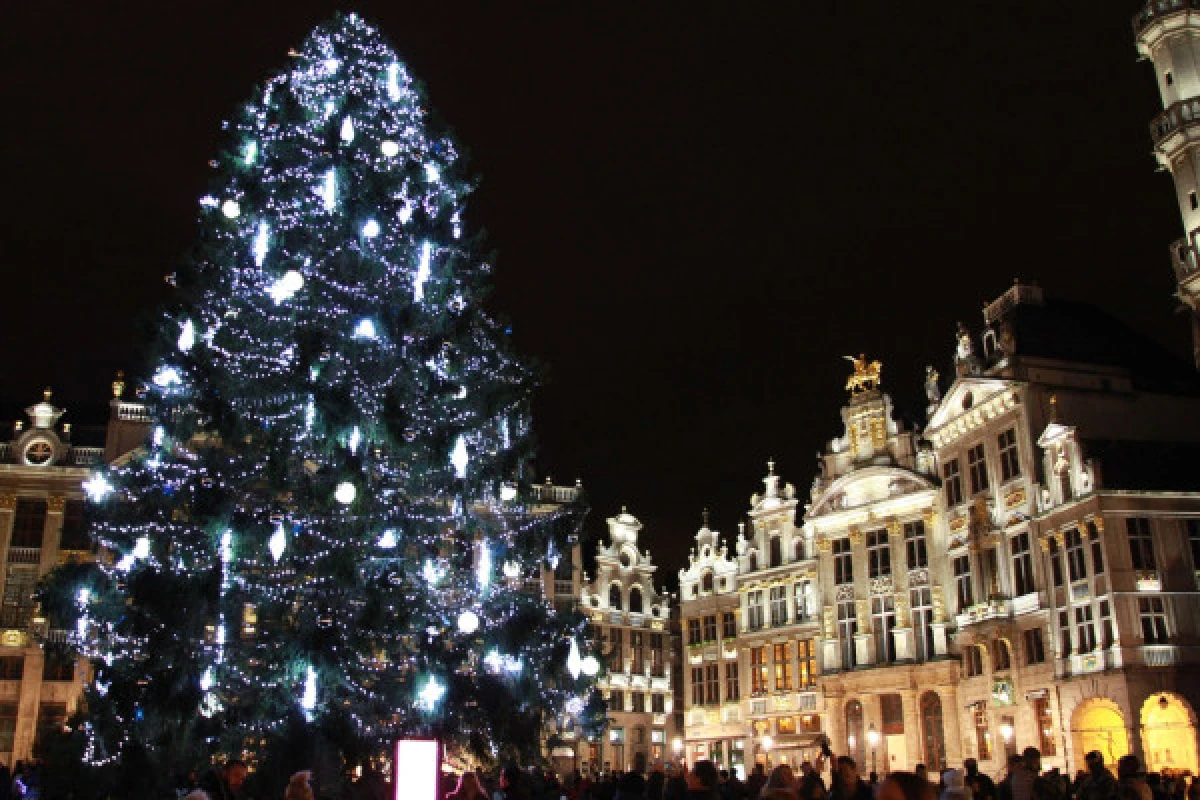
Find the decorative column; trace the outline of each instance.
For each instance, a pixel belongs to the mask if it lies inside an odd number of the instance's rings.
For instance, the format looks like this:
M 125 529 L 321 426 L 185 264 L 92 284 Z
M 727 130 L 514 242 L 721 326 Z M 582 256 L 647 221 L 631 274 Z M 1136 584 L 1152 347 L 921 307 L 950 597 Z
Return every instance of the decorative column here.
M 948 652 L 946 632 L 946 623 L 943 587 L 935 582 L 931 587 L 933 621 L 931 625 L 934 642 L 934 656 L 946 656 Z
M 893 631 L 893 642 L 897 660 L 902 662 L 914 660 L 916 656 L 914 637 L 911 621 L 907 570 L 896 568 L 900 561 L 899 555 L 905 552 L 902 524 L 893 519 L 887 524 L 892 567 L 893 600 L 895 609 L 896 625 Z
M 57 564 L 59 553 L 63 526 L 66 497 L 58 495 L 54 495 L 47 498 L 47 515 L 44 527 L 39 567 L 39 577 L 48 573 Z
M 32 755 L 32 750 L 37 731 L 37 722 L 44 665 L 44 653 L 40 647 L 32 646 L 23 649 L 24 657 L 23 677 L 20 684 L 20 695 L 18 703 L 18 714 L 13 744 L 13 760 L 28 760 Z
M 0 493 L 0 600 L 2 600 L 6 581 L 8 556 L 11 540 L 17 501 L 16 493 Z
M 854 637 L 855 641 L 855 664 L 861 666 L 875 663 L 873 642 L 873 638 L 869 624 L 869 600 L 859 598 L 855 599 L 857 632 Z

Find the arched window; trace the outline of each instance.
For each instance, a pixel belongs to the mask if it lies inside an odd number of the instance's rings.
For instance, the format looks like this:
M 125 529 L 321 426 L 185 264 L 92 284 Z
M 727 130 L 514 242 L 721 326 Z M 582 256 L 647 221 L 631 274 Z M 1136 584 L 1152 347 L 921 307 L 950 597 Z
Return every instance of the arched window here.
M 921 696 L 920 706 L 924 759 L 926 764 L 931 771 L 943 769 L 946 764 L 944 732 L 940 697 L 934 691 L 928 691 Z
M 712 592 L 714 587 L 714 580 L 712 571 L 706 571 L 702 577 L 702 590 L 705 592 Z
M 994 641 L 993 660 L 993 670 L 1006 670 L 1011 668 L 1011 660 L 1009 647 L 1007 641 L 1003 639 L 998 639 Z
M 619 585 L 614 584 L 610 587 L 609 598 L 609 607 L 616 610 L 620 610 L 623 608 L 622 601 L 622 597 Z
M 641 589 L 635 586 L 630 590 L 629 599 L 629 611 L 635 613 L 643 613 L 643 601 Z
M 782 541 L 780 536 L 771 536 L 769 544 L 769 563 L 771 567 L 779 567 L 782 563 Z
M 756 551 L 749 554 L 749 571 L 756 571 L 758 568 L 758 560 Z

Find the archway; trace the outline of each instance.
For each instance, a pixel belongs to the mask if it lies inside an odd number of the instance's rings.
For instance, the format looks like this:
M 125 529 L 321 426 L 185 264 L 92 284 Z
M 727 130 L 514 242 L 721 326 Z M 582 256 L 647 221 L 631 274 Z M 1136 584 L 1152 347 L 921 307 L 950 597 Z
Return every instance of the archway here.
M 946 767 L 946 749 L 942 708 L 940 697 L 935 691 L 927 691 L 921 696 L 920 707 L 924 760 L 930 770 L 940 770 Z
M 1196 720 L 1194 712 L 1186 700 L 1174 693 L 1164 692 L 1151 695 L 1142 705 L 1140 716 L 1143 748 L 1145 755 L 1146 768 L 1151 771 L 1159 771 L 1166 767 L 1175 770 L 1186 769 L 1195 774 L 1200 760 L 1197 756 Z
M 1118 758 L 1130 752 L 1128 734 L 1123 713 L 1113 701 L 1106 698 L 1089 698 L 1081 703 L 1076 709 L 1073 716 L 1072 731 L 1077 761 L 1082 762 L 1083 755 L 1093 750 L 1099 751 L 1104 757 L 1105 764 L 1114 764 Z
M 642 593 L 640 587 L 636 586 L 630 589 L 629 598 L 629 611 L 633 613 L 643 613 L 643 604 Z
M 615 610 L 621 610 L 623 605 L 621 589 L 619 584 L 613 584 L 610 586 L 609 599 L 609 608 Z

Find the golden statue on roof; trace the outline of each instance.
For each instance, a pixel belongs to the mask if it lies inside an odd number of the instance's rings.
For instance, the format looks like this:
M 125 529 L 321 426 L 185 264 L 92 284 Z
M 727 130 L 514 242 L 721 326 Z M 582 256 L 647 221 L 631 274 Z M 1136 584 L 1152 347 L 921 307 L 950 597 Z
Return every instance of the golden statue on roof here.
M 880 377 L 882 369 L 882 363 L 877 360 L 868 362 L 865 355 L 861 354 L 856 358 L 848 355 L 843 357 L 854 365 L 854 373 L 848 377 L 845 388 L 853 393 L 857 393 L 878 388 L 880 384 Z

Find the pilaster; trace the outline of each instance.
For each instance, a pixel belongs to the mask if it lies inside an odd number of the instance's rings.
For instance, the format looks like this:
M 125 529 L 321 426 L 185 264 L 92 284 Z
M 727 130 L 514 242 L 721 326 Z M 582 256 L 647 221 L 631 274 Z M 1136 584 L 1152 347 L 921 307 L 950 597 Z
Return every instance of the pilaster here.
M 39 569 L 39 576 L 44 575 L 50 571 L 58 561 L 63 526 L 66 497 L 58 495 L 53 495 L 47 498 L 47 514 L 45 523 L 40 556 Z

